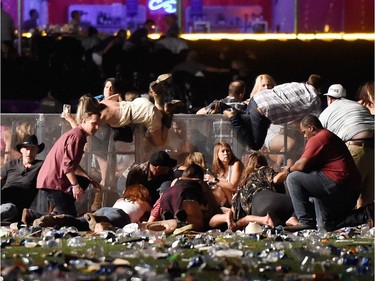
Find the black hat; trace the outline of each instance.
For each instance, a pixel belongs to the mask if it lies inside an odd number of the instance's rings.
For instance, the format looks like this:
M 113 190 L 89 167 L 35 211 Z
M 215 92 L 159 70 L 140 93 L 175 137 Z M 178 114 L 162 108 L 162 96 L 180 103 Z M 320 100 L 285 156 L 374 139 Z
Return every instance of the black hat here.
M 171 158 L 167 152 L 163 151 L 160 151 L 153 154 L 152 155 L 150 159 L 150 163 L 154 166 L 163 166 L 172 168 L 177 165 L 177 160 Z
M 38 147 L 38 153 L 42 152 L 44 150 L 45 146 L 44 142 L 38 145 L 38 140 L 36 136 L 35 135 L 31 135 L 27 134 L 24 138 L 22 143 L 17 144 L 16 147 L 19 152 L 21 148 L 26 147 Z

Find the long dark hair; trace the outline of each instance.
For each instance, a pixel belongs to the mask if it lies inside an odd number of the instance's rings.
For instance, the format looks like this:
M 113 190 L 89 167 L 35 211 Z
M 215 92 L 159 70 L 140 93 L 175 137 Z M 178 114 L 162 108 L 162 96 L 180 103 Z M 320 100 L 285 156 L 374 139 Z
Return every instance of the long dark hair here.
M 253 152 L 249 157 L 247 164 L 242 174 L 241 180 L 240 181 L 239 186 L 242 186 L 246 184 L 248 180 L 252 173 L 258 169 L 263 166 L 268 166 L 268 163 L 266 157 L 262 154 L 258 152 Z

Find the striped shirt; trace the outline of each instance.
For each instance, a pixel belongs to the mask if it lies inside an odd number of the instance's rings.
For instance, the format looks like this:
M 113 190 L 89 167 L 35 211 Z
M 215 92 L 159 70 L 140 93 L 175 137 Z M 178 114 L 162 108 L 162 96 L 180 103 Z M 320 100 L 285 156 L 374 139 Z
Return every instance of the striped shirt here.
M 299 83 L 293 82 L 276 86 L 272 89 L 263 90 L 255 95 L 253 98 L 257 105 L 259 110 L 274 124 L 281 124 L 301 119 L 308 114 L 319 116 L 321 109 L 321 102 L 318 93 L 313 86 L 305 83 Z

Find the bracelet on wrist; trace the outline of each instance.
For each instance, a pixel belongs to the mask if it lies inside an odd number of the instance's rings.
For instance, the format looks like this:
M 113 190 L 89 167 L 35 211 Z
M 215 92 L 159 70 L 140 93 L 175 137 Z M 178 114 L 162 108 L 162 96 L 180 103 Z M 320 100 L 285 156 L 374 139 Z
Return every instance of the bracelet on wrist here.
M 289 174 L 291 172 L 290 167 L 291 169 L 290 165 L 287 169 L 287 173 Z
M 220 181 L 216 176 L 214 179 L 215 183 L 218 183 Z
M 71 184 L 71 187 L 74 187 L 79 185 L 79 183 L 77 182 L 73 184 Z

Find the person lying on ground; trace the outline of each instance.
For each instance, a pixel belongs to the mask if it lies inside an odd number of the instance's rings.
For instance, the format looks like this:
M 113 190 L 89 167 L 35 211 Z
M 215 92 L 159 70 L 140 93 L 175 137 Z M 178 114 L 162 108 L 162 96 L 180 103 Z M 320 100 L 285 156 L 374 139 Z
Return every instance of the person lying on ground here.
M 140 223 L 144 220 L 151 209 L 151 198 L 148 189 L 142 185 L 138 184 L 126 186 L 125 192 L 122 197 L 117 200 L 112 207 L 103 207 L 92 213 L 87 213 L 81 217 L 76 217 L 68 215 L 46 215 L 33 221 L 33 226 L 47 227 L 60 226 L 74 226 L 80 231 L 90 231 L 99 232 L 106 229 L 121 228 L 130 223 Z

